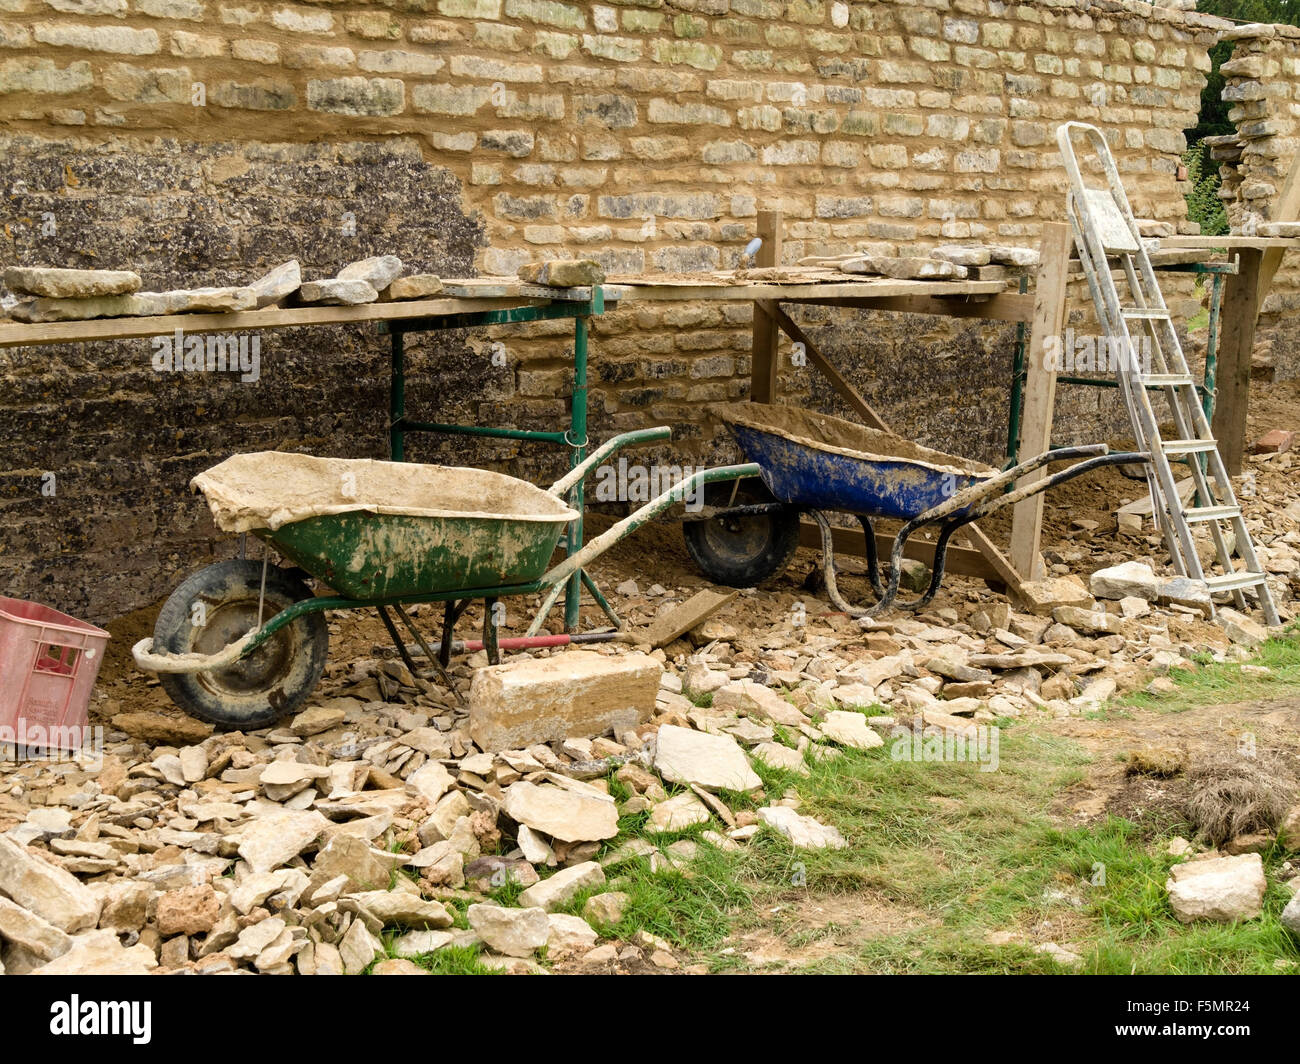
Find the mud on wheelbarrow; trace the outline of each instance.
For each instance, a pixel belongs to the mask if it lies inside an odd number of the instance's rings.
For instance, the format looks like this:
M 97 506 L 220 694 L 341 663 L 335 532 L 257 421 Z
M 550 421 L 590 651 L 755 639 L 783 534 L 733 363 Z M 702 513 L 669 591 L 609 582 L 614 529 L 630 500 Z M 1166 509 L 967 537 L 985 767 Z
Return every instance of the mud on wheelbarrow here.
M 397 615 L 434 671 L 455 691 L 446 672 L 455 622 L 474 599 L 484 601 L 483 643 L 491 661 L 499 660 L 495 603 L 506 596 L 546 593 L 527 635 L 534 637 L 570 579 L 578 577 L 593 588 L 583 569 L 590 561 L 655 516 L 712 483 L 759 473 L 753 464 L 695 472 L 554 565 L 550 562 L 564 530 L 580 515 L 564 501 L 589 472 L 622 446 L 669 438 L 672 430 L 661 427 L 626 433 L 608 441 L 548 489 L 486 470 L 266 452 L 236 455 L 194 478 L 190 485 L 205 494 L 219 529 L 255 535 L 298 568 L 281 567 L 243 557 L 221 562 L 193 574 L 174 591 L 160 611 L 153 636 L 132 647 L 139 668 L 156 673 L 172 701 L 195 716 L 226 728 L 260 728 L 300 707 L 322 676 L 328 647 L 327 609 L 376 608 L 400 654 L 414 675 L 420 673 L 389 612 Z M 442 639 L 437 651 L 425 640 L 403 606 L 428 602 L 445 603 Z M 314 577 L 339 594 L 317 597 L 303 578 Z M 601 596 L 595 595 L 616 627 L 624 626 Z
M 942 581 L 948 542 L 960 527 L 1103 466 L 1145 463 L 1149 456 L 1136 452 L 1111 453 L 1105 444 L 1058 448 L 1003 471 L 915 444 L 894 434 L 830 416 L 791 407 L 746 402 L 713 406 L 709 410 L 731 429 L 744 456 L 759 468 L 759 478 L 706 488 L 705 506 L 685 518 L 683 529 L 689 553 L 709 578 L 733 586 L 755 586 L 783 572 L 798 546 L 800 514 L 809 513 L 821 530 L 823 576 L 829 597 L 836 608 L 853 616 L 872 616 L 892 607 L 917 610 L 931 602 Z M 837 588 L 829 511 L 851 514 L 863 525 L 868 578 L 878 601 L 865 609 L 848 605 Z M 909 537 L 929 525 L 938 525 L 930 582 L 922 597 L 910 602 L 897 601 L 901 564 Z M 872 520 L 889 517 L 904 522 L 894 539 L 887 575 L 882 578 Z M 1075 465 L 1018 489 L 1013 484 L 1027 473 L 1059 461 L 1075 461 Z

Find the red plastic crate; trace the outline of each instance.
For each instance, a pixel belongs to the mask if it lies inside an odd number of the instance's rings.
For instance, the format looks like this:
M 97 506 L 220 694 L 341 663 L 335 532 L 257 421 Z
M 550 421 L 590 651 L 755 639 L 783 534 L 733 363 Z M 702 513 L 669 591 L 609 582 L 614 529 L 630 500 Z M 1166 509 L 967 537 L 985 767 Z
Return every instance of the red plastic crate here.
M 71 750 L 80 747 L 88 719 L 88 703 L 111 633 L 42 604 L 0 596 L 0 730 L 0 735 L 9 741 Z

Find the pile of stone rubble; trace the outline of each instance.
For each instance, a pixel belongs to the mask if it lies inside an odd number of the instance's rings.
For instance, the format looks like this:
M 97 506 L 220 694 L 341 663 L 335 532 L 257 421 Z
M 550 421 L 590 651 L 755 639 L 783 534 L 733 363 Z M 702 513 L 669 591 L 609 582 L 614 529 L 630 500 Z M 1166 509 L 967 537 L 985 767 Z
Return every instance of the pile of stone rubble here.
M 309 706 L 272 730 L 216 734 L 198 721 L 106 701 L 97 711 L 111 721 L 101 762 L 0 762 L 0 961 L 8 973 L 97 971 L 331 973 L 419 971 L 412 958 L 475 944 L 486 966 L 528 973 L 560 959 L 591 971 L 683 967 L 669 944 L 638 927 L 629 875 L 687 874 L 700 847 L 740 848 L 771 831 L 795 848 L 845 847 L 838 828 L 807 814 L 794 791 L 768 792 L 760 774 L 774 767 L 801 775 L 852 750 L 873 750 L 907 735 L 966 738 L 1000 718 L 1056 719 L 1088 713 L 1118 693 L 1173 686 L 1165 674 L 1206 649 L 1223 660 L 1242 660 L 1267 634 L 1253 618 L 1223 607 L 1210 623 L 1204 590 L 1130 559 L 1145 533 L 1119 540 L 1078 527 L 1068 545 L 1048 553 L 1053 575 L 1027 586 L 1020 609 L 959 581 L 930 612 L 856 621 L 793 589 L 741 592 L 743 629 L 716 613 L 664 647 L 519 653 L 490 668 L 481 652 L 453 665 L 457 693 L 437 687 L 380 654 L 334 665 Z M 1262 490 L 1249 506 L 1253 532 L 1284 617 L 1293 617 L 1300 565 L 1290 454 L 1253 457 Z M 641 632 L 695 589 L 641 588 L 630 579 L 617 588 L 622 611 Z M 1171 895 L 1194 914 L 1215 880 L 1208 865 L 1171 879 Z

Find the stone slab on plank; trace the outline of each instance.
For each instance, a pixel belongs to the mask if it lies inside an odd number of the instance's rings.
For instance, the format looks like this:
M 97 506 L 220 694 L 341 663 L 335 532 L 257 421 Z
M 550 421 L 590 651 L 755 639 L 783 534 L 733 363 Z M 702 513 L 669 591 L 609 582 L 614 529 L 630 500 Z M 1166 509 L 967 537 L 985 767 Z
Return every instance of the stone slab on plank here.
M 549 260 L 539 263 L 532 263 L 519 267 L 518 276 L 521 280 L 545 286 L 568 288 L 602 284 L 605 280 L 605 272 L 598 262 L 590 259 L 579 260 Z
M 9 267 L 4 272 L 4 284 L 16 294 L 59 299 L 79 299 L 130 294 L 140 290 L 142 282 L 138 274 L 123 270 L 92 270 L 38 267 Z

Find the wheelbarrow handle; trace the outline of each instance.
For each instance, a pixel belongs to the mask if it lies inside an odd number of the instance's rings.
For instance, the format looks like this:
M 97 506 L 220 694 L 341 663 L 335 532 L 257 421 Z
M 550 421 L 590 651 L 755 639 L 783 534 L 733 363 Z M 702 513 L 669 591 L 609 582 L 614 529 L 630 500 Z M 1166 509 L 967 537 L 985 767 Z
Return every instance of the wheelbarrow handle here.
M 561 498 L 570 490 L 584 479 L 588 472 L 603 461 L 611 454 L 624 446 L 671 438 L 672 428 L 667 426 L 659 426 L 624 433 L 611 438 L 593 452 L 548 489 L 548 493 Z
M 616 543 L 707 483 L 759 476 L 761 467 L 753 463 L 701 470 L 684 479 L 612 526 L 547 572 L 541 579 L 544 584 L 551 585 L 551 589 L 534 619 L 526 635 L 535 636 L 570 577 Z M 645 432 L 657 432 L 665 430 L 652 429 Z
M 1061 448 L 1045 452 L 998 474 L 955 493 L 945 501 L 914 520 L 925 519 L 922 523 L 929 523 L 965 509 L 986 498 L 1000 493 L 1007 485 L 1015 482 L 1028 473 L 1054 462 L 1079 458 L 1090 458 L 1104 456 L 1110 452 L 1106 444 L 1096 444 Z

